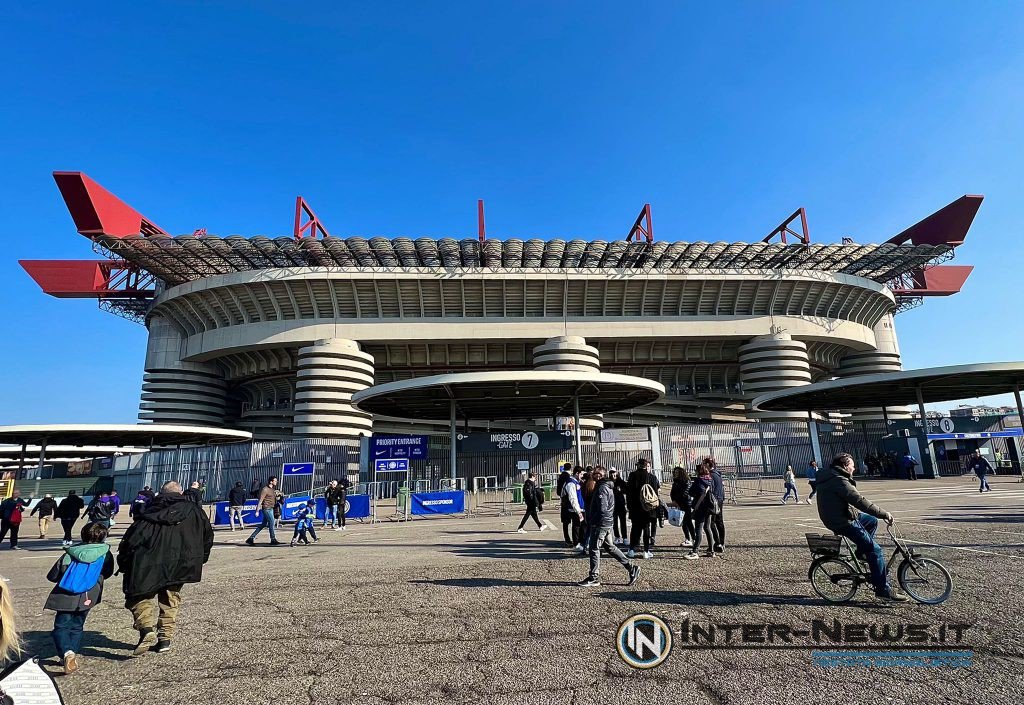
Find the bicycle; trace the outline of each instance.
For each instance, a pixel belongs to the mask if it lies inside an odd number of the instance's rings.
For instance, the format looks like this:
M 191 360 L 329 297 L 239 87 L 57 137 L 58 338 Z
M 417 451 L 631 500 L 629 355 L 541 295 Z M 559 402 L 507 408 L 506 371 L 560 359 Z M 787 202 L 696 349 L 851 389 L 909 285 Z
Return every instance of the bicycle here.
M 808 547 L 814 557 L 808 571 L 808 577 L 814 590 L 821 598 L 830 603 L 839 604 L 851 601 L 860 585 L 871 582 L 870 571 L 865 560 L 857 556 L 854 545 L 848 539 L 836 535 L 806 534 Z M 899 557 L 896 574 L 899 585 L 911 598 L 922 604 L 937 605 L 949 598 L 953 589 L 952 577 L 946 568 L 934 559 L 920 555 L 914 548 L 907 546 L 906 540 L 893 522 L 887 526 L 887 532 L 896 547 L 885 566 L 886 575 Z

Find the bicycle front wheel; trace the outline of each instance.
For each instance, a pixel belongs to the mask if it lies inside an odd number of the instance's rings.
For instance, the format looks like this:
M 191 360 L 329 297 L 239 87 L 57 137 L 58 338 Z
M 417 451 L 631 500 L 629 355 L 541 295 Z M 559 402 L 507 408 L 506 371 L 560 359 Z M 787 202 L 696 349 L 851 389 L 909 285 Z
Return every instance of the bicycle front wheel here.
M 903 590 L 916 601 L 923 604 L 939 604 L 945 601 L 952 593 L 953 585 L 951 575 L 945 567 L 934 559 L 916 556 L 911 559 L 904 559 L 899 565 L 897 571 L 898 582 Z
M 858 585 L 857 578 L 860 573 L 844 560 L 834 557 L 817 558 L 812 564 L 810 571 L 810 577 L 812 586 L 817 595 L 828 602 L 837 604 L 847 602 L 855 595 Z

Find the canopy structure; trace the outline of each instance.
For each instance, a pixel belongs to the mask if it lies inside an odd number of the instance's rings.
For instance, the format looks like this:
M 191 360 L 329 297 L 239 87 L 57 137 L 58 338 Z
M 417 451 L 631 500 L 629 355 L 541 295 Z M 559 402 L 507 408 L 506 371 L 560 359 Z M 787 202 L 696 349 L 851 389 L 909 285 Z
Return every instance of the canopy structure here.
M 449 419 L 452 437 L 451 450 L 451 466 L 453 477 L 455 472 L 456 418 L 493 420 L 571 415 L 575 418 L 576 452 L 580 454 L 579 417 L 627 410 L 654 402 L 665 394 L 664 386 L 652 380 L 632 376 L 606 373 L 556 370 L 506 370 L 499 371 L 433 375 L 379 385 L 354 393 L 352 403 L 367 413 L 421 420 Z
M 926 418 L 924 404 L 1011 393 L 1015 395 L 1018 413 L 1024 418 L 1020 394 L 1021 387 L 1024 383 L 1024 362 L 1000 362 L 939 367 L 890 373 L 866 375 L 817 383 L 761 395 L 753 400 L 753 409 L 765 411 L 805 411 L 877 407 L 917 404 L 922 418 Z
M 17 450 L 7 447 L 0 450 L 0 459 L 18 458 L 21 468 L 29 451 L 38 458 L 38 466 L 42 467 L 47 458 L 48 448 L 60 454 L 60 459 L 98 457 L 123 453 L 141 452 L 155 446 L 174 446 L 247 441 L 253 439 L 250 432 L 210 427 L 156 424 L 46 424 L 30 425 L 0 426 L 0 445 L 18 446 Z

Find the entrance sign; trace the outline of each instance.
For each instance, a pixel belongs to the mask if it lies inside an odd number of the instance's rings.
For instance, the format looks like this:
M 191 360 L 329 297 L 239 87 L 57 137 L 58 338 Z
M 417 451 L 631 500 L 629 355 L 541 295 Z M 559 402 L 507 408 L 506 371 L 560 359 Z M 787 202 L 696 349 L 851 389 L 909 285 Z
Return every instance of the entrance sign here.
M 489 453 L 506 451 L 541 450 L 563 450 L 572 447 L 572 440 L 571 435 L 553 431 L 496 431 L 496 432 L 461 435 L 457 438 L 457 450 L 461 453 Z
M 374 460 L 382 458 L 402 458 L 423 459 L 427 458 L 428 442 L 428 437 L 424 435 L 402 436 L 385 436 L 373 435 L 370 441 L 370 450 L 371 456 Z
M 600 432 L 600 443 L 606 443 L 633 442 L 644 442 L 650 440 L 650 431 L 648 427 L 630 427 L 632 428 L 602 429 Z

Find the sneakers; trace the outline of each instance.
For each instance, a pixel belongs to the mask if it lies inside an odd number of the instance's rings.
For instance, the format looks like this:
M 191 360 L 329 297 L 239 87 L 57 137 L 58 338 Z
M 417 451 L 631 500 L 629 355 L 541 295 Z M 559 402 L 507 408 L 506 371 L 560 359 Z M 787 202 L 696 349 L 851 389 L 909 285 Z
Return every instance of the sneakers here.
M 688 539 L 684 539 L 681 545 L 684 547 L 692 547 L 693 543 L 692 541 Z
M 293 539 L 290 543 L 289 546 L 291 547 L 295 547 L 296 543 L 297 542 Z
M 653 559 L 653 553 L 649 551 L 645 551 L 643 555 L 644 560 L 645 559 Z
M 724 546 L 720 544 L 718 544 L 713 547 L 713 551 L 720 554 L 725 552 L 724 551 Z
M 809 498 L 805 499 L 805 503 L 809 505 L 810 503 L 811 505 L 811 500 L 812 499 Z
M 169 639 L 159 639 L 155 645 L 152 650 L 156 653 L 165 653 L 171 651 L 171 643 Z
M 640 566 L 633 564 L 628 567 L 628 572 L 629 578 L 628 585 L 631 586 L 636 582 L 639 576 L 641 571 Z
M 245 544 L 250 546 L 254 546 L 255 544 L 254 539 L 250 538 L 244 541 Z
M 538 530 L 542 532 L 548 529 L 548 526 L 545 524 L 541 524 L 541 525 Z
M 876 596 L 883 599 L 895 602 L 904 602 L 908 601 L 908 597 L 897 589 L 890 586 L 888 589 L 882 592 L 876 592 Z
M 523 534 L 527 533 L 525 529 L 523 528 L 519 528 L 516 533 Z
M 63 661 L 64 673 L 67 675 L 72 673 L 78 670 L 77 655 L 71 651 L 67 651 L 63 657 Z
M 601 585 L 600 581 L 594 578 L 588 577 L 587 579 L 577 584 L 581 587 L 596 587 Z
M 635 558 L 636 556 L 635 552 L 633 549 L 629 549 L 626 554 L 628 558 Z
M 684 558 L 688 560 L 694 560 L 699 558 L 699 554 L 692 552 L 685 554 Z
M 17 546 L 12 546 L 11 550 L 21 550 L 21 548 Z
M 784 505 L 787 504 L 787 500 L 786 499 L 782 499 L 781 498 L 780 503 Z
M 334 528 L 334 531 L 342 531 L 342 527 L 339 526 Z
M 277 546 L 281 545 L 281 542 L 276 540 L 272 540 L 270 543 L 271 546 Z
M 585 550 L 583 546 L 579 544 L 577 544 L 573 549 L 576 553 L 580 554 L 584 553 Z
M 140 656 L 144 654 L 157 644 L 158 638 L 156 632 L 151 629 L 145 629 L 140 632 L 140 638 L 138 643 L 132 654 L 134 656 Z

